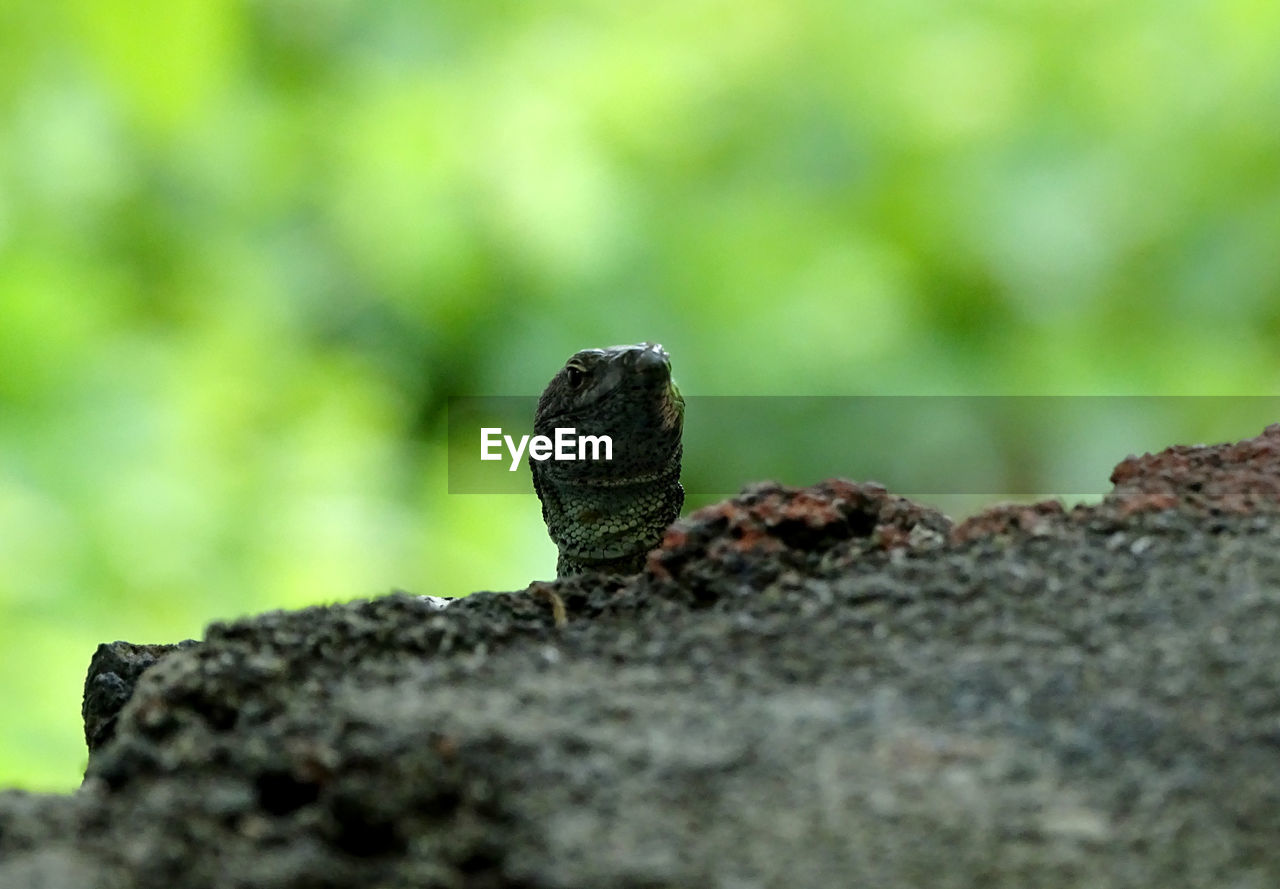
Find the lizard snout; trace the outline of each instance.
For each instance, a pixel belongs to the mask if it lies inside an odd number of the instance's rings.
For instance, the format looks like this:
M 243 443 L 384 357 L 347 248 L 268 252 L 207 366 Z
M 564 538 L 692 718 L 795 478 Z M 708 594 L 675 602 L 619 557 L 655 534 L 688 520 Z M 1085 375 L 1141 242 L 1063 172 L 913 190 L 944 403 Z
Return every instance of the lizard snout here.
M 649 373 L 661 370 L 669 372 L 670 366 L 669 356 L 660 344 L 643 343 L 641 349 L 637 354 L 635 360 L 635 366 L 638 371 Z

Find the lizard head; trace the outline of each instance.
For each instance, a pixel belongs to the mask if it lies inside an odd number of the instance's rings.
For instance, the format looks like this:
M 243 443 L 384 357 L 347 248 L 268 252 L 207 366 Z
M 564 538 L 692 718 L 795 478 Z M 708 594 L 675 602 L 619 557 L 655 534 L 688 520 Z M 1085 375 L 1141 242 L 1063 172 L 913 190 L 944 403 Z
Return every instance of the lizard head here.
M 670 358 L 659 344 L 644 344 L 584 350 L 573 355 L 551 380 L 538 402 L 534 423 L 535 435 L 558 439 L 557 430 L 574 429 L 580 455 L 587 441 L 593 441 L 591 456 L 531 458 L 530 468 L 549 534 L 559 549 L 558 575 L 594 570 L 631 574 L 641 569 L 646 553 L 660 542 L 664 530 L 678 514 L 684 499 L 680 482 L 684 401 L 671 379 Z
M 618 431 L 627 434 L 639 426 L 654 425 L 679 433 L 682 427 L 684 408 L 683 398 L 672 380 L 669 356 L 660 344 L 642 343 L 579 351 L 574 354 L 548 384 L 539 401 L 535 417 L 535 429 L 550 426 L 598 425 L 606 419 L 623 421 Z
M 670 358 L 660 344 L 645 343 L 583 350 L 574 354 L 549 382 L 538 403 L 534 425 L 534 433 L 551 436 L 556 428 L 572 427 L 581 435 L 608 435 L 614 443 L 613 461 L 599 465 L 578 464 L 544 468 L 548 473 L 577 477 L 645 475 L 679 457 L 679 443 L 683 431 L 684 401 L 671 378 Z

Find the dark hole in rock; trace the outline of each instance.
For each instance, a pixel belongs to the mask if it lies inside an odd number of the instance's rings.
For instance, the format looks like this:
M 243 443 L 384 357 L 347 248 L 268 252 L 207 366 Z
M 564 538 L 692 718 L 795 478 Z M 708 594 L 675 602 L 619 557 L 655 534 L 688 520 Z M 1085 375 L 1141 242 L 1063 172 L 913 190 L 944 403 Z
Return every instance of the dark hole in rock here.
M 257 778 L 256 785 L 259 806 L 265 811 L 273 815 L 284 815 L 310 804 L 318 798 L 319 789 L 316 784 L 299 780 L 287 772 L 274 770 L 263 773 Z
M 345 796 L 334 800 L 331 810 L 336 831 L 332 838 L 335 845 L 349 854 L 359 857 L 374 857 L 391 854 L 403 854 L 408 845 L 395 824 L 389 817 L 374 810 L 361 799 Z

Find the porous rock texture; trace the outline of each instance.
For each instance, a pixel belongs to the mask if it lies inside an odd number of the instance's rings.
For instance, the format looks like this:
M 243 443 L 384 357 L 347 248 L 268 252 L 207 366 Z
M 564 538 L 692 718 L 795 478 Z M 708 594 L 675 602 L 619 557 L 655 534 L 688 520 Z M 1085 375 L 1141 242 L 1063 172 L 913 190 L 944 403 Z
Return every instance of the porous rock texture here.
M 1120 463 L 1103 503 L 1066 510 L 1055 503 L 995 508 L 959 524 L 873 485 L 833 480 L 802 490 L 764 483 L 677 522 L 635 578 L 581 576 L 515 593 L 478 593 L 447 606 L 408 594 L 214 624 L 197 645 L 141 653 L 157 660 L 137 671 L 136 647 L 100 649 L 86 687 L 92 753 L 83 787 L 71 796 L 0 793 L 0 887 L 32 887 L 647 887 L 1258 887 L 1280 886 L 1280 425 L 1236 445 L 1174 449 Z M 566 605 L 567 625 L 555 626 L 551 592 Z

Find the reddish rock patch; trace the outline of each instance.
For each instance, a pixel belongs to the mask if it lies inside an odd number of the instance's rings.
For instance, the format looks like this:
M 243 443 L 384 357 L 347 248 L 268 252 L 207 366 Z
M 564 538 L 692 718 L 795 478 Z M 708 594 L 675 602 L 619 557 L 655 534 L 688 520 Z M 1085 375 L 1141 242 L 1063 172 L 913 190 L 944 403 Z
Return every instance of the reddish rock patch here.
M 984 537 L 1014 534 L 1025 534 L 1033 536 L 1044 536 L 1067 521 L 1067 514 L 1059 500 L 1052 500 L 1028 504 L 1011 504 L 992 507 L 965 520 L 955 527 L 951 534 L 951 542 L 962 543 Z
M 1129 457 L 1116 466 L 1110 478 L 1115 487 L 1105 500 L 1105 505 L 1116 508 L 1121 516 L 1174 508 L 1209 514 L 1248 514 L 1280 510 L 1280 424 L 1271 424 L 1258 436 L 1238 442 L 1208 446 L 1173 446 L 1159 453 Z
M 823 550 L 838 542 L 862 537 L 873 548 L 890 549 L 940 542 L 950 529 L 950 521 L 936 510 L 890 493 L 876 483 L 857 483 L 837 477 L 804 489 L 768 481 L 746 487 L 737 497 L 695 511 L 670 527 L 660 547 L 650 553 L 646 571 L 658 580 L 670 580 L 687 561 L 704 558 L 722 562 L 726 557 L 794 551 L 803 552 Z
M 1270 425 L 1259 436 L 1234 443 L 1171 447 L 1155 454 L 1128 457 L 1117 465 L 1109 478 L 1116 487 L 1097 506 L 1077 506 L 1068 513 L 1058 501 L 1045 501 L 1028 505 L 1011 504 L 992 507 L 961 522 L 951 533 L 952 543 L 962 543 L 985 537 L 1016 535 L 1044 536 L 1065 525 L 1100 517 L 1122 520 L 1138 514 L 1176 509 L 1200 515 L 1271 513 L 1280 510 L 1280 424 Z

